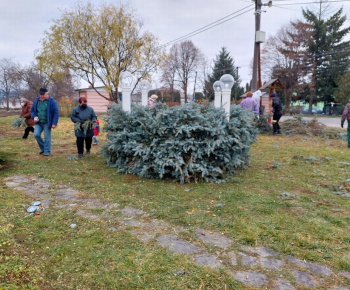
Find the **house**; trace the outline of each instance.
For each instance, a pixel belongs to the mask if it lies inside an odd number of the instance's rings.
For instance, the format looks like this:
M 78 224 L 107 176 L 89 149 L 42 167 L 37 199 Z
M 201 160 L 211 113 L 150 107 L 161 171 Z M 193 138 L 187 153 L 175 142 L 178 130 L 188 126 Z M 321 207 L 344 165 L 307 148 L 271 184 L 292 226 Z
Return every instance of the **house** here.
M 264 85 L 258 89 L 262 91 L 265 89 L 269 89 L 269 91 L 268 93 L 264 93 L 261 98 L 261 107 L 265 108 L 264 109 L 264 113 L 268 114 L 272 112 L 272 100 L 270 96 L 273 93 L 275 93 L 276 89 L 282 90 L 286 88 L 285 87 L 281 81 L 277 78 L 278 79 L 272 79 L 267 82 L 263 84 Z
M 109 98 L 109 93 L 106 91 L 104 86 L 99 87 L 95 87 L 95 88 L 94 90 L 91 86 L 89 87 L 76 90 L 75 89 L 76 95 L 75 99 L 77 100 L 81 97 L 86 97 L 88 102 L 88 105 L 93 108 L 96 113 L 104 113 L 106 112 L 108 107 L 111 102 L 108 100 L 104 98 L 95 91 L 96 88 L 96 90 L 101 94 L 107 98 Z

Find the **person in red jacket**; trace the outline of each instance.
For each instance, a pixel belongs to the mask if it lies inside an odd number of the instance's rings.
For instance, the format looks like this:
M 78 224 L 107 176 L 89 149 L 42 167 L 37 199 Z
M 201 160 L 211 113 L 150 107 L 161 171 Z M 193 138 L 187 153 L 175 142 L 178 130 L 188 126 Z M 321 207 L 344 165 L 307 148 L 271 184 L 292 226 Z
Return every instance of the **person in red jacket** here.
M 34 133 L 34 121 L 31 117 L 31 108 L 33 103 L 32 102 L 27 100 L 27 99 L 23 97 L 21 98 L 20 99 L 20 103 L 22 107 L 22 110 L 20 116 L 25 118 L 25 122 L 27 126 L 25 129 L 24 134 L 22 138 L 26 140 L 30 132 Z
M 97 145 L 98 143 L 98 141 L 97 136 L 98 136 L 100 131 L 99 120 L 97 119 L 95 124 L 94 131 L 93 141 L 93 145 Z

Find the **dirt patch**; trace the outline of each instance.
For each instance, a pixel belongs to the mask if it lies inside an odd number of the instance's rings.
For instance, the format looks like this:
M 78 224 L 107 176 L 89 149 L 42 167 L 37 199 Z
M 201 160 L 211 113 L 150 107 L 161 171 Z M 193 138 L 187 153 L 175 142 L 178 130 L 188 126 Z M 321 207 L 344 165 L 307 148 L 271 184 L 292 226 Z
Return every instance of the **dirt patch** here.
M 301 193 L 304 193 L 310 195 L 318 195 L 318 193 L 310 190 L 304 189 L 299 189 L 300 194 Z
M 4 110 L 0 110 L 0 117 L 5 117 L 18 115 L 19 116 L 21 112 L 21 110 L 9 110 L 11 111 Z
M 11 126 L 11 124 L 10 123 L 6 129 L 0 129 L 0 136 L 7 137 L 15 138 L 18 137 L 22 137 L 24 133 L 24 129 L 16 129 Z

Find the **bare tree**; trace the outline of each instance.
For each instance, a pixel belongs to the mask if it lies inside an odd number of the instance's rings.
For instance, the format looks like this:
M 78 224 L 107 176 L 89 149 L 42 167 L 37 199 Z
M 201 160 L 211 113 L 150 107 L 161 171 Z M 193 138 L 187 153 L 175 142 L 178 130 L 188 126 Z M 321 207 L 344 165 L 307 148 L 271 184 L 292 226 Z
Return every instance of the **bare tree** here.
M 30 65 L 21 69 L 20 76 L 22 80 L 22 84 L 21 95 L 29 100 L 33 100 L 38 96 L 38 92 L 41 87 L 48 87 L 49 83 L 49 80 L 47 76 L 42 73 L 38 70 L 38 66 L 34 63 L 31 63 Z
M 6 107 L 8 111 L 10 107 L 9 105 L 10 103 L 10 97 L 18 98 L 19 97 L 19 93 L 20 80 L 18 77 L 18 73 L 20 69 L 20 68 L 19 64 L 14 63 L 11 59 L 5 58 L 4 58 L 0 60 L 0 90 L 4 95 L 6 99 Z
M 204 64 L 204 56 L 202 52 L 190 41 L 185 41 L 178 44 L 174 44 L 171 48 L 169 54 L 168 59 L 163 69 L 163 79 L 170 85 L 179 84 L 180 88 L 183 90 L 185 98 L 185 103 L 189 102 L 188 101 L 188 97 L 189 81 L 194 78 L 196 71 L 201 69 Z
M 55 99 L 59 99 L 62 97 L 70 97 L 74 96 L 75 91 L 71 73 L 70 73 L 69 69 L 66 69 L 64 74 L 63 77 L 59 78 L 56 80 L 55 79 L 51 80 L 50 89 L 50 91 L 52 95 Z
M 298 86 L 304 83 L 308 74 L 307 59 L 307 49 L 310 39 L 307 24 L 300 21 L 292 22 L 288 25 L 281 28 L 278 32 L 276 36 L 273 36 L 268 39 L 262 51 L 262 66 L 264 75 L 270 78 L 279 78 L 285 86 L 284 94 L 285 100 L 285 111 L 289 114 L 292 96 L 293 92 L 297 90 Z

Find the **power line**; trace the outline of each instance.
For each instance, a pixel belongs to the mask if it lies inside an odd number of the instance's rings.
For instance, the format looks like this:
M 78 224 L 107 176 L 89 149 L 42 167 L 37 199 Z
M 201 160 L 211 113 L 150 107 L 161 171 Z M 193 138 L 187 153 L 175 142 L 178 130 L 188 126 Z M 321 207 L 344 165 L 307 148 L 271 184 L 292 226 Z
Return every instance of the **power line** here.
M 311 4 L 315 3 L 319 4 L 322 3 L 327 4 L 325 3 L 338 2 L 349 2 L 350 0 L 331 0 L 327 1 L 318 1 L 310 2 Z M 273 2 L 280 2 L 291 1 L 293 0 L 273 0 Z
M 254 8 L 248 10 L 237 15 L 233 16 L 232 15 L 236 14 L 252 6 L 254 4 L 251 4 L 239 10 L 228 15 L 213 22 L 189 33 L 173 40 L 161 46 L 161 47 L 165 47 L 169 45 L 183 40 L 196 35 L 210 29 L 215 27 L 230 20 L 246 13 L 254 9 Z
M 311 2 L 297 3 L 284 3 L 286 4 L 281 3 L 277 4 L 280 6 L 295 5 L 300 5 L 313 4 L 317 4 L 324 3 L 326 2 L 321 2 L 319 1 L 317 2 L 313 1 L 315 2 Z M 333 1 L 328 1 L 327 3 L 345 2 L 350 2 L 350 0 L 331 0 Z
M 279 5 L 274 5 L 273 7 L 281 9 L 289 10 L 294 11 L 298 11 L 300 10 L 290 8 L 282 7 Z M 300 9 L 299 7 L 298 9 Z

